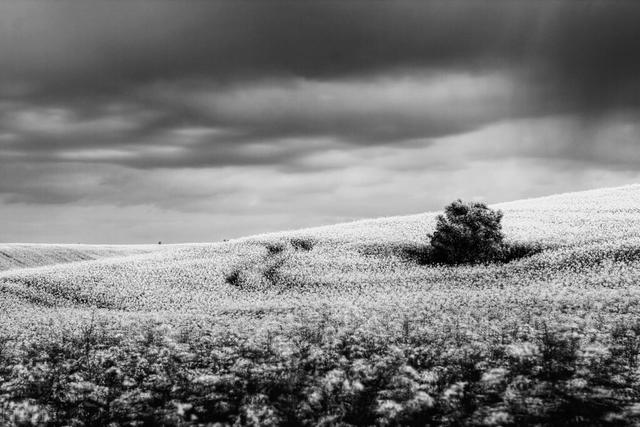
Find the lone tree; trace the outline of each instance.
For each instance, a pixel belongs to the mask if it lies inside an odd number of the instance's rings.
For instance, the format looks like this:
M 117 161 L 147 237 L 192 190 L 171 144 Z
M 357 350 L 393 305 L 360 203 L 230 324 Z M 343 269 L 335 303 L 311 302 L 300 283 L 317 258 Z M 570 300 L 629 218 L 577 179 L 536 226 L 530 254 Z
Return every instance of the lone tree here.
M 433 250 L 433 256 L 435 261 L 449 264 L 480 263 L 495 261 L 501 258 L 503 251 L 503 236 L 501 224 L 502 212 L 490 209 L 486 204 L 476 202 L 464 203 L 460 199 L 445 207 L 444 215 L 438 215 L 436 229 L 430 237 Z

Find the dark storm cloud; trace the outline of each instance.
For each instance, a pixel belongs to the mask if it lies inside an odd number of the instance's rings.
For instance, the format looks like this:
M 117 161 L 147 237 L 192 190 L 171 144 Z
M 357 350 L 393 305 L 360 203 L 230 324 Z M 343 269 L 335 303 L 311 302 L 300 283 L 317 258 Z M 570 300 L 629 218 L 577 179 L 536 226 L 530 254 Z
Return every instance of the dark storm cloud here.
M 383 144 L 414 138 L 430 138 L 466 131 L 513 114 L 521 103 L 513 93 L 514 82 L 502 75 L 418 75 L 321 81 L 303 79 L 258 81 L 239 85 L 221 86 L 207 81 L 158 83 L 138 88 L 125 103 L 114 101 L 85 110 L 76 105 L 60 107 L 39 106 L 28 103 L 7 103 L 2 109 L 0 124 L 7 133 L 0 147 L 29 157 L 34 161 L 64 161 L 77 160 L 110 162 L 139 167 L 277 164 L 342 143 L 361 145 Z
M 373 74 L 395 69 L 427 68 L 477 70 L 495 67 L 523 69 L 558 91 L 557 98 L 575 108 L 599 109 L 614 104 L 637 104 L 640 59 L 636 53 L 640 50 L 640 6 L 635 2 L 457 2 L 161 2 L 78 2 L 59 1 L 50 3 L 6 2 L 0 6 L 0 70 L 5 79 L 22 81 L 27 92 L 31 84 L 34 95 L 66 100 L 117 93 L 124 97 L 131 87 L 152 81 L 200 77 L 223 83 L 271 76 L 327 79 Z
M 250 174 L 265 166 L 312 176 L 317 171 L 353 168 L 363 161 L 355 151 L 401 150 L 429 148 L 443 137 L 472 133 L 504 123 L 514 123 L 514 130 L 506 133 L 513 142 L 498 134 L 499 149 L 491 152 L 486 141 L 479 143 L 477 156 L 584 159 L 600 167 L 633 169 L 640 161 L 635 153 L 638 129 L 619 117 L 636 117 L 640 99 L 640 2 L 477 1 L 313 2 L 275 1 L 255 2 L 173 1 L 81 2 L 61 0 L 52 2 L 0 2 L 0 192 L 5 202 L 62 204 L 84 200 L 117 202 L 117 186 L 109 177 L 113 172 L 131 179 L 133 189 L 148 174 L 162 172 L 243 166 Z M 382 169 L 395 171 L 452 170 L 460 153 L 435 147 L 433 158 L 402 156 Z M 539 137 L 542 127 L 532 127 L 532 142 L 517 142 L 527 127 L 518 127 L 523 122 L 553 117 L 573 123 L 550 137 Z M 161 199 L 166 206 L 179 199 L 182 187 Z M 143 199 L 156 182 L 133 194 Z M 219 191 L 205 189 L 189 196 L 196 198 Z M 374 171 L 367 175 L 371 180 L 382 172 Z

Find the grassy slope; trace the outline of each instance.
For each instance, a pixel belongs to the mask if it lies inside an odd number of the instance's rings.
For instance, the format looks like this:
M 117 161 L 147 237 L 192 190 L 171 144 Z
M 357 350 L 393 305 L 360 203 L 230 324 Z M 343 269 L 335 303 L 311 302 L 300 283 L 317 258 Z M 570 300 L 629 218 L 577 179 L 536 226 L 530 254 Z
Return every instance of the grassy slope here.
M 170 246 L 158 252 L 91 261 L 9 270 L 0 274 L 0 332 L 40 349 L 48 336 L 54 349 L 77 363 L 61 364 L 57 387 L 97 390 L 112 381 L 101 374 L 114 357 L 127 378 L 138 378 L 136 387 L 120 385 L 114 389 L 123 415 L 110 412 L 108 418 L 147 414 L 154 419 L 182 419 L 173 402 L 143 403 L 143 396 L 159 396 L 164 385 L 170 389 L 182 381 L 180 400 L 195 404 L 191 412 L 202 419 L 244 423 L 252 416 L 265 426 L 268 417 L 316 426 L 320 419 L 353 423 L 364 414 L 371 418 L 365 424 L 395 425 L 432 418 L 436 424 L 528 424 L 560 419 L 582 425 L 586 419 L 616 423 L 636 416 L 634 404 L 640 401 L 638 358 L 640 340 L 640 185 L 547 197 L 502 204 L 505 233 L 513 241 L 541 241 L 548 249 L 536 255 L 503 265 L 446 267 L 422 266 L 409 253 L 421 244 L 435 223 L 433 214 L 367 220 L 346 224 L 249 237 L 224 243 Z M 31 384 L 40 380 L 34 372 L 13 370 L 16 384 L 28 384 L 17 396 L 37 396 Z M 294 249 L 289 239 L 299 237 L 314 240 L 313 250 Z M 92 384 L 69 382 L 70 368 L 77 369 Z M 42 356 L 39 352 L 23 354 L 23 364 Z M 233 285 L 224 280 L 234 270 L 240 279 Z M 58 406 L 45 392 L 37 401 Z M 159 324 L 159 336 L 140 325 Z M 82 411 L 97 407 L 90 394 Z M 595 408 L 593 414 L 573 413 L 575 408 Z M 77 417 L 89 420 L 88 412 L 69 411 Z M 151 363 L 161 355 L 172 355 L 166 362 Z M 103 368 L 80 368 L 88 360 Z M 93 336 L 94 325 L 100 325 L 102 338 Z M 104 341 L 95 354 L 82 349 L 93 348 Z M 46 359 L 44 367 L 60 363 Z M 267 249 L 280 244 L 282 252 Z
M 133 311 L 191 311 L 251 308 L 255 305 L 289 307 L 309 304 L 303 293 L 312 292 L 317 296 L 313 301 L 334 301 L 337 293 L 352 301 L 353 289 L 358 289 L 355 298 L 373 304 L 371 294 L 388 291 L 387 287 L 403 286 L 403 293 L 424 295 L 424 289 L 445 289 L 462 283 L 470 286 L 507 280 L 538 287 L 544 283 L 554 286 L 572 280 L 578 285 L 588 280 L 611 281 L 610 268 L 618 269 L 623 281 L 635 280 L 636 258 L 625 264 L 609 263 L 625 254 L 640 241 L 640 222 L 640 186 L 628 186 L 507 203 L 496 206 L 505 211 L 504 230 L 509 239 L 517 241 L 541 241 L 550 248 L 542 254 L 504 266 L 445 268 L 426 268 L 411 260 L 406 251 L 423 243 L 434 222 L 434 214 L 376 219 L 303 230 L 254 236 L 229 242 L 165 247 L 162 251 L 109 259 L 0 272 L 1 289 L 14 297 L 47 305 L 82 307 L 92 306 Z M 310 251 L 295 250 L 286 242 L 296 236 L 314 240 L 314 248 Z M 225 276 L 238 269 L 246 286 L 235 287 L 225 283 Z M 267 242 L 285 244 L 286 250 L 280 254 L 270 256 L 264 246 Z M 264 273 L 271 267 L 278 272 L 278 284 L 265 279 Z M 359 289 L 367 287 L 366 297 Z
M 94 245 L 72 244 L 8 244 L 0 244 L 0 271 L 21 268 L 26 268 L 72 262 L 100 259 L 110 257 L 131 255 L 151 252 L 159 249 L 157 245 Z

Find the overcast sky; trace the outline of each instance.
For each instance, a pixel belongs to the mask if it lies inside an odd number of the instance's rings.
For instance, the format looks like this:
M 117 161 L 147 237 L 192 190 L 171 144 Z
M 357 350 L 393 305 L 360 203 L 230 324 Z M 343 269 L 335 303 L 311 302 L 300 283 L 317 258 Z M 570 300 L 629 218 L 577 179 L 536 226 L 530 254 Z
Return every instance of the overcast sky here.
M 0 1 L 0 242 L 36 242 L 134 243 L 212 241 L 254 233 L 332 223 L 359 218 L 409 214 L 439 209 L 457 197 L 497 202 L 568 191 L 640 182 L 640 2 L 602 1 L 279 2 L 275 1 L 58 1 Z

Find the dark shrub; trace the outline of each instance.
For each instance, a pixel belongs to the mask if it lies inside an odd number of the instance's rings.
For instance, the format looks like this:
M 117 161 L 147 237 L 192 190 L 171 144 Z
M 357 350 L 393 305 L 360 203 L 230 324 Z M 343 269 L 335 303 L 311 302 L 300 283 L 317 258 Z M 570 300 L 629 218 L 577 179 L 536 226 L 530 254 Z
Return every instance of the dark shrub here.
M 430 237 L 435 261 L 449 264 L 478 263 L 489 262 L 501 259 L 503 247 L 503 235 L 501 227 L 502 212 L 489 209 L 486 204 L 477 202 L 467 203 L 458 200 L 446 206 L 444 215 L 438 215 L 436 229 Z
M 242 287 L 244 283 L 243 284 L 243 279 L 241 275 L 241 271 L 239 269 L 235 269 L 225 276 L 225 282 L 230 285 L 236 287 Z
M 314 246 L 314 242 L 312 239 L 296 238 L 292 238 L 290 241 L 291 245 L 295 250 L 299 250 L 310 251 Z
M 274 243 L 269 243 L 265 244 L 265 246 L 267 250 L 269 255 L 275 255 L 279 254 L 283 252 L 285 248 L 285 245 L 281 242 L 278 242 Z

